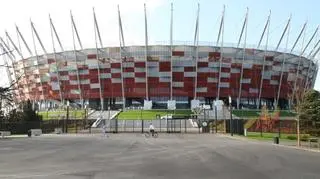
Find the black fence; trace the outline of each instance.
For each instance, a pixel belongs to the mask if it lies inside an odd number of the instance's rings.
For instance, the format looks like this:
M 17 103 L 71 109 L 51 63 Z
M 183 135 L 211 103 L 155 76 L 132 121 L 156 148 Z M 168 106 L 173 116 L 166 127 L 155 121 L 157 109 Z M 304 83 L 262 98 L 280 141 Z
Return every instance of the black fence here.
M 112 120 L 107 122 L 106 127 L 107 125 L 107 132 L 129 132 L 127 133 L 142 132 L 149 131 L 149 127 L 151 123 L 152 124 L 157 132 L 174 133 L 187 133 L 196 132 L 198 131 L 198 127 L 194 125 L 192 125 L 192 121 L 188 119 L 170 119 L 148 120 L 122 120 L 114 119 Z
M 236 134 L 243 135 L 244 129 L 245 120 L 239 119 L 235 119 L 231 122 L 229 119 L 225 120 L 218 120 L 208 119 L 204 120 L 190 119 L 168 119 L 146 120 L 121 120 L 117 119 L 107 120 L 103 121 L 103 124 L 98 128 L 91 128 L 92 124 L 97 120 L 81 119 L 74 119 L 62 120 L 50 120 L 31 122 L 12 122 L 0 121 L 0 131 L 11 131 L 12 134 L 27 134 L 28 129 L 42 129 L 43 133 L 54 133 L 56 128 L 60 128 L 63 133 L 102 133 L 102 126 L 106 126 L 104 130 L 108 133 L 141 133 L 149 131 L 149 127 L 151 122 L 157 132 L 164 133 L 230 133 L 231 131 L 230 124 L 232 123 L 233 128 L 232 129 L 233 133 Z
M 226 129 L 226 133 L 228 133 L 240 135 L 244 135 L 244 122 L 246 122 L 242 119 L 232 119 L 234 120 L 227 119 L 229 120 L 225 120 Z
M 164 133 L 215 133 L 214 123 L 209 121 L 206 122 L 209 123 L 205 126 L 202 125 L 203 121 L 200 121 L 188 119 L 170 119 L 148 120 L 120 120 L 116 119 L 108 120 L 103 121 L 103 123 L 99 128 L 95 128 L 91 127 L 95 120 L 81 119 L 73 119 L 63 120 L 58 120 L 33 121 L 25 122 L 14 122 L 0 121 L 0 131 L 9 131 L 13 134 L 27 134 L 28 129 L 41 129 L 43 133 L 54 133 L 56 128 L 60 128 L 63 133 L 102 133 L 102 126 L 106 126 L 105 128 L 107 133 L 141 133 L 149 131 L 149 127 L 151 122 L 157 132 Z
M 78 133 L 82 131 L 89 130 L 94 120 L 84 120 L 74 119 L 70 119 L 68 120 L 56 120 L 36 121 L 30 121 L 14 122 L 0 121 L 0 131 L 9 131 L 13 134 L 27 134 L 28 129 L 42 129 L 43 134 L 44 133 L 52 133 L 54 132 L 56 128 L 61 128 L 63 132 L 68 133 Z

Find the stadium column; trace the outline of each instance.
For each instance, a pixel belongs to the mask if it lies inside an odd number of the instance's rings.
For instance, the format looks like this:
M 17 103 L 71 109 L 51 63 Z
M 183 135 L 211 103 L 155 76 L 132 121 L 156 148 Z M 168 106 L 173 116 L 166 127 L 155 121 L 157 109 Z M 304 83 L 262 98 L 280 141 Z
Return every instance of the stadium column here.
M 307 21 L 306 21 L 303 26 L 294 44 L 292 48 L 291 49 L 290 53 L 292 53 L 297 44 L 301 37 L 303 32 L 305 32 L 305 29 L 307 25 Z M 291 108 L 291 99 L 288 99 L 289 109 Z M 281 80 L 282 82 L 282 77 Z M 305 37 L 305 34 L 304 35 Z M 280 92 L 279 93 L 280 95 Z
M 148 38 L 147 23 L 146 5 L 147 4 L 144 4 L 144 8 L 145 22 L 145 70 L 146 86 L 146 100 L 149 101 L 149 96 L 148 81 Z
M 99 60 L 100 62 L 99 55 L 99 50 L 98 45 L 97 38 L 99 38 L 100 46 L 102 49 L 103 47 L 103 46 L 100 34 L 99 28 L 97 22 L 95 12 L 93 7 L 94 24 L 95 37 L 96 53 L 97 63 L 98 75 L 99 89 L 100 101 L 101 107 L 101 111 L 105 110 L 104 109 L 104 105 L 102 91 L 101 80 L 100 69 Z
M 312 63 L 312 59 L 309 59 L 309 63 L 308 68 L 306 75 L 305 82 L 304 86 L 303 93 L 305 93 L 308 87 L 309 79 L 309 74 Z
M 21 38 L 24 44 L 30 55 L 31 56 L 33 56 L 32 52 L 29 47 L 24 38 L 17 25 L 14 26 L 16 26 L 16 30 L 18 37 L 18 41 L 20 36 L 20 38 Z
M 292 48 L 291 49 L 290 53 L 292 53 L 298 42 L 301 37 L 303 32 L 304 32 L 307 25 L 307 21 L 306 21 L 303 26 L 294 44 Z M 289 100 L 289 108 L 290 106 L 290 98 Z M 305 37 L 305 34 L 304 35 Z
M 30 90 L 28 82 L 26 81 L 27 79 L 26 80 L 27 76 L 25 68 L 24 59 L 24 58 L 22 54 L 18 49 L 14 42 L 12 40 L 10 36 L 7 32 L 5 32 L 7 37 L 12 45 L 13 45 L 14 48 L 19 55 L 22 61 L 24 80 L 25 78 L 24 82 L 25 84 L 23 85 L 27 85 L 28 92 L 27 96 L 28 94 L 30 99 L 30 94 L 31 90 Z M 9 51 L 10 51 L 9 47 L 2 39 L 3 44 L 5 45 L 8 50 Z M 14 60 L 12 60 L 12 63 L 14 63 Z
M 294 82 L 294 86 L 292 98 L 292 101 L 294 101 L 297 85 L 297 80 L 299 76 L 299 70 L 302 58 L 302 56 L 310 44 L 317 33 L 319 28 L 319 26 L 318 26 L 312 36 L 309 40 L 305 47 L 302 50 L 299 56 L 298 66 L 297 69 L 295 77 L 296 77 Z
M 38 66 L 38 70 L 39 68 L 39 57 L 37 53 L 36 45 L 35 41 L 34 36 L 35 35 L 44 53 L 46 57 L 47 62 L 48 64 L 47 56 L 47 52 L 39 36 L 39 35 L 36 30 L 32 21 L 30 20 L 32 31 L 32 36 L 34 48 L 36 57 L 37 57 Z M 41 77 L 41 73 L 39 70 L 40 77 L 40 82 L 42 89 L 42 93 L 43 99 L 45 103 L 45 107 L 47 110 L 47 101 L 44 95 L 44 91 L 43 84 Z
M 77 53 L 75 43 L 75 39 L 74 35 L 75 33 L 80 47 L 81 49 L 81 51 L 83 51 L 83 47 L 81 41 L 76 25 L 74 21 L 74 19 L 71 11 L 70 10 L 71 22 L 72 35 L 73 41 L 73 47 L 74 53 L 76 57 L 77 58 Z M 78 67 L 77 59 L 76 60 L 77 75 L 78 83 L 78 87 L 80 91 L 80 101 L 82 96 L 82 101 L 83 99 L 83 94 L 81 90 L 81 86 L 80 84 L 82 83 L 80 83 Z M 61 48 L 62 49 L 63 49 L 59 39 L 57 33 L 55 33 Z M 85 54 L 86 58 L 85 61 L 86 61 L 88 57 L 87 58 L 87 54 Z M 84 106 L 83 104 L 83 100 L 82 102 L 82 106 Z
M 198 84 L 197 86 L 198 78 L 198 69 L 199 53 L 199 18 L 200 6 L 198 2 L 198 9 L 197 13 L 196 26 L 194 40 L 195 56 L 195 73 L 194 90 L 194 100 L 198 99 L 197 98 L 197 88 Z
M 2 55 L 6 71 L 8 79 L 10 85 L 14 83 L 13 82 L 10 70 L 9 69 L 9 65 L 7 60 L 6 55 L 8 55 L 8 53 L 4 48 L 0 42 L 0 50 L 1 54 L 0 56 Z M 18 94 L 20 100 L 21 98 L 20 93 L 18 90 Z M 16 84 L 14 87 L 15 89 Z
M 281 92 L 281 90 L 283 75 L 284 69 L 283 71 L 286 61 L 286 51 L 288 47 L 289 38 L 290 32 L 290 28 L 291 14 L 290 17 L 288 21 L 288 23 L 286 27 L 284 32 L 283 33 L 278 45 L 277 48 L 277 50 L 280 44 L 282 39 L 286 32 L 288 32 L 287 35 L 286 43 L 285 48 L 285 50 L 282 55 L 283 55 L 283 59 L 282 62 L 279 82 L 279 86 L 278 87 L 276 100 L 274 106 L 276 108 L 278 107 L 278 103 Z
M 239 88 L 237 102 L 237 109 L 239 109 L 240 102 L 242 90 L 242 83 L 243 75 L 243 71 L 244 67 L 243 69 L 246 53 L 245 51 L 246 47 L 247 32 L 248 18 L 248 13 L 249 9 L 247 7 L 247 10 L 245 18 L 241 32 L 240 37 L 238 43 L 238 47 L 240 44 L 243 32 L 244 30 L 245 32 L 244 41 L 243 52 L 241 68 Z
M 318 71 L 319 69 L 318 62 L 317 60 L 317 65 L 315 69 L 315 71 L 313 75 L 312 80 L 311 88 L 314 88 L 316 78 L 317 78 Z
M 305 82 L 303 92 L 304 94 L 306 90 L 309 82 L 309 74 L 311 66 L 316 54 L 318 53 L 316 52 L 315 54 L 314 51 L 316 49 L 320 42 L 320 39 L 319 39 L 316 44 L 315 44 L 313 48 L 310 52 L 308 56 L 307 56 L 309 60 L 308 71 L 307 69 L 306 79 L 304 80 Z M 317 51 L 320 50 L 320 45 L 318 49 Z M 314 53 L 313 55 L 311 54 Z
M 6 70 L 8 77 L 9 83 L 12 84 L 13 80 L 12 81 L 11 71 L 10 73 L 9 65 L 8 61 L 6 57 L 7 55 L 10 59 L 12 58 L 9 54 L 9 53 L 4 47 L 1 42 L 0 45 L 0 50 L 2 51 L 0 51 L 4 62 L 6 66 Z M 16 71 L 15 70 L 14 65 L 12 62 L 13 71 L 14 79 L 17 79 Z M 18 94 L 20 101 L 21 99 L 21 97 L 19 87 L 18 89 Z M 14 87 L 16 88 L 16 85 L 18 85 L 17 83 Z
M 303 46 L 305 35 L 305 29 L 307 25 L 307 21 L 306 21 L 303 26 L 298 36 L 298 37 L 295 42 L 292 48 L 291 49 L 290 53 L 292 53 L 298 42 L 301 37 L 303 32 L 304 32 L 303 42 L 302 43 L 302 47 L 300 48 L 303 48 Z M 289 100 L 288 105 L 289 103 L 289 110 L 291 107 L 291 101 L 292 97 L 291 99 L 287 99 Z M 293 93 L 292 94 L 293 96 Z
M 54 70 L 57 74 L 57 78 L 59 86 L 59 90 L 60 102 L 62 103 L 63 101 L 60 85 L 61 84 L 59 71 L 57 63 L 57 59 L 55 46 L 54 41 L 53 30 L 55 33 L 57 37 L 57 34 L 55 29 L 51 18 L 49 14 L 50 28 L 50 29 L 52 44 L 54 56 L 55 65 L 56 69 Z M 62 52 L 64 51 L 62 47 L 61 45 L 61 48 Z M 58 39 L 60 38 L 56 38 Z M 61 40 L 57 40 L 59 41 Z M 49 70 L 50 72 L 50 69 Z
M 17 25 L 15 25 L 16 27 L 17 37 L 19 41 L 19 38 L 21 38 L 24 44 L 24 45 L 28 51 L 31 57 L 32 56 L 33 56 L 32 52 L 29 47 L 24 38 Z M 33 99 L 33 104 L 35 100 L 36 99 Z M 20 52 L 22 52 L 21 49 L 20 50 Z M 22 48 L 21 47 L 19 44 L 20 48 Z
M 171 3 L 171 14 L 170 29 L 170 62 L 171 68 L 170 66 L 171 71 L 171 75 L 170 88 L 170 100 L 173 100 L 173 84 L 172 86 L 173 80 L 173 55 L 172 57 L 173 49 L 173 3 Z
M 4 63 L 6 70 L 7 75 L 9 82 L 9 84 L 12 84 L 13 80 L 12 81 L 12 76 L 10 75 L 9 66 L 8 62 L 6 58 L 6 54 L 8 53 L 3 47 L 1 43 L 0 44 L 0 50 L 2 51 L 0 51 L 3 58 Z
M 19 34 L 20 34 L 23 41 L 26 46 L 28 47 L 26 44 L 26 43 L 20 32 L 19 30 L 18 32 L 18 28 L 16 25 L 16 29 L 18 44 L 20 52 L 21 53 L 22 53 L 20 41 L 20 37 Z M 32 109 L 35 109 L 35 101 L 36 100 L 32 99 Z M 31 55 L 32 57 L 32 54 L 33 53 L 29 52 Z M 29 49 L 28 49 L 29 51 L 31 50 Z
M 124 111 L 125 107 L 125 103 L 126 105 L 125 99 L 124 84 L 124 74 L 122 55 L 122 48 L 120 45 L 119 50 L 119 58 L 120 62 L 121 76 L 121 85 L 122 101 L 122 108 Z
M 217 45 L 218 47 L 220 36 L 221 36 L 220 54 L 219 65 L 219 76 L 217 88 L 217 93 L 216 100 L 219 100 L 220 96 L 220 87 L 221 75 L 221 71 L 223 56 L 223 45 L 224 29 L 224 20 L 225 10 L 225 6 L 224 4 L 223 8 L 221 20 L 219 32 L 218 36 Z
M 257 49 L 259 49 L 261 43 L 266 31 L 267 31 L 267 35 L 265 45 L 263 61 L 261 75 L 259 89 L 258 99 L 256 108 L 259 109 L 261 104 L 261 98 L 262 90 L 264 75 L 265 68 L 265 64 L 267 53 L 269 37 L 270 22 L 271 14 L 271 9 L 269 12 L 269 15 L 266 23 L 262 34 L 258 45 Z
M 287 31 L 289 31 L 290 27 L 291 17 L 291 13 L 288 20 L 288 21 L 283 31 L 279 41 L 275 50 L 273 51 L 277 52 L 281 43 L 283 39 L 283 38 Z M 278 97 L 274 96 L 274 101 L 273 105 L 275 109 L 276 108 L 278 104 L 277 103 L 277 98 Z M 281 83 L 282 79 L 279 83 L 279 86 L 277 87 L 281 86 Z M 288 39 L 289 37 L 289 32 L 288 34 Z
M 22 101 L 22 96 L 20 92 L 19 82 L 21 84 L 19 81 L 22 75 L 20 75 L 18 76 L 16 72 L 17 69 L 16 68 L 13 56 L 12 51 L 8 51 L 5 47 L 4 44 L 0 43 L 0 48 L 2 49 L 3 53 L 3 57 L 8 56 L 10 60 L 12 65 L 13 71 L 13 75 L 16 82 L 17 88 L 18 86 L 17 90 L 18 88 L 18 93 L 20 101 Z M 2 41 L 2 39 L 0 36 L 0 40 Z M 11 74 L 10 75 L 11 77 Z
M 123 74 L 125 73 L 123 69 L 122 51 L 123 50 L 125 46 L 124 37 L 122 26 L 122 24 L 120 12 L 119 5 L 118 6 L 118 17 L 119 33 L 119 38 L 120 44 L 119 51 L 120 61 L 121 77 L 121 83 L 122 99 L 123 103 L 122 107 L 124 111 L 126 103 L 124 88 L 124 78 Z
M 316 76 L 317 78 L 318 69 L 316 65 L 315 65 L 313 72 L 311 79 L 312 81 L 311 80 L 311 84 L 310 86 L 309 77 L 310 75 L 309 74 L 312 62 L 312 60 L 314 60 L 316 56 L 319 53 L 320 49 L 320 45 L 316 51 L 312 56 L 312 58 L 311 57 L 310 62 L 307 75 L 307 80 L 305 85 L 304 90 L 308 90 L 307 89 L 309 85 L 309 90 L 311 85 L 313 89 L 315 81 Z M 319 61 L 318 60 L 314 62 L 316 63 L 315 64 Z M 320 41 L 320 40 L 318 41 L 319 43 Z M 318 43 L 317 44 L 318 46 Z

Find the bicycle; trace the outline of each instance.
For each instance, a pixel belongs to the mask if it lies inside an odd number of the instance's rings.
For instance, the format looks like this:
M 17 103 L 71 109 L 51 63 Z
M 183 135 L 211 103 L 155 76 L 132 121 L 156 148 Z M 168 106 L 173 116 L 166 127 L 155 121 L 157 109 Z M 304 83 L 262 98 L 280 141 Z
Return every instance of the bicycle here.
M 155 131 L 152 136 L 152 132 L 151 134 L 148 130 L 146 133 L 145 131 L 145 137 L 148 138 L 151 136 L 154 138 L 157 138 L 158 137 L 158 133 Z

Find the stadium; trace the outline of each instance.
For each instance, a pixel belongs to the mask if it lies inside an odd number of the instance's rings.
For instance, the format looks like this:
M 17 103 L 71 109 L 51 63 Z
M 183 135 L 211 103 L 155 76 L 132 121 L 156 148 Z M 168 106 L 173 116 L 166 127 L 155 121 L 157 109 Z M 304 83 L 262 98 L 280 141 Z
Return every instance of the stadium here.
M 0 46 L 3 52 L 7 52 L 5 62 L 12 65 L 14 69 L 9 69 L 9 80 L 13 81 L 19 78 L 18 82 L 15 86 L 15 96 L 17 101 L 30 99 L 40 106 L 47 108 L 56 106 L 63 102 L 68 101 L 81 107 L 87 106 L 96 109 L 119 109 L 132 106 L 143 106 L 150 109 L 180 109 L 189 109 L 202 104 L 213 105 L 215 100 L 222 100 L 228 103 L 229 95 L 232 100 L 232 105 L 236 108 L 258 108 L 265 105 L 271 108 L 277 106 L 283 109 L 289 109 L 295 95 L 300 94 L 309 89 L 313 88 L 318 69 L 318 65 L 315 58 L 320 49 L 319 42 L 312 48 L 310 44 L 313 40 L 314 34 L 301 52 L 295 52 L 295 47 L 304 32 L 304 25 L 291 50 L 280 50 L 279 45 L 286 36 L 290 19 L 284 28 L 283 33 L 276 48 L 268 47 L 268 39 L 265 45 L 261 41 L 268 38 L 269 18 L 266 22 L 259 43 L 255 47 L 247 45 L 245 41 L 247 24 L 247 15 L 244 21 L 238 44 L 231 44 L 223 43 L 224 18 L 222 14 L 217 43 L 199 44 L 198 17 L 196 23 L 194 43 L 174 43 L 170 36 L 170 42 L 152 45 L 148 44 L 147 27 L 146 31 L 146 44 L 139 46 L 126 46 L 124 42 L 121 19 L 119 10 L 120 47 L 103 47 L 97 23 L 95 20 L 96 47 L 88 49 L 75 49 L 71 51 L 64 51 L 53 23 L 50 19 L 52 37 L 57 39 L 62 51 L 35 55 L 25 58 L 19 51 L 18 45 L 12 41 L 7 32 L 8 43 L 1 39 Z M 81 44 L 75 23 L 71 14 L 74 38 Z M 34 38 L 38 40 L 42 48 L 46 51 L 36 30 L 31 22 Z M 17 27 L 18 36 L 32 55 L 31 50 Z M 10 52 L 9 44 L 13 47 L 16 52 Z M 305 54 L 307 48 L 310 52 L 307 56 Z

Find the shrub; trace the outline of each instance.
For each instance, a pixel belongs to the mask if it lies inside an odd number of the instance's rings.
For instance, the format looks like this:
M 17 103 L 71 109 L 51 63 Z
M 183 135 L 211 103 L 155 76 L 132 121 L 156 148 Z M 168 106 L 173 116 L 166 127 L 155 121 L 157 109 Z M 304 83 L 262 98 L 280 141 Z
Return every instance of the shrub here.
M 286 137 L 288 138 L 286 139 L 293 140 L 297 140 L 297 137 L 295 136 L 290 135 Z
M 300 138 L 301 141 L 308 141 L 309 137 L 309 135 L 302 135 Z
M 319 139 L 315 138 L 311 139 L 310 138 L 310 142 L 318 142 Z
M 310 135 L 313 136 L 319 137 L 320 135 L 320 129 L 312 129 L 310 130 L 309 131 Z

